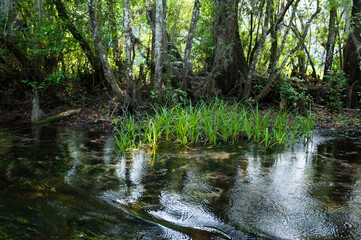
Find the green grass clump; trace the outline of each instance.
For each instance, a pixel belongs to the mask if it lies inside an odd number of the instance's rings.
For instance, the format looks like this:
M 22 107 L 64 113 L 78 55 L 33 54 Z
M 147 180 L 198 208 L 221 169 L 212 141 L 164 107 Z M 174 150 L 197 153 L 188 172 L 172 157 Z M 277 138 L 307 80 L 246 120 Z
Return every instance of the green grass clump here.
M 286 147 L 294 144 L 296 140 L 302 137 L 306 139 L 311 138 L 315 126 L 315 122 L 311 114 L 307 116 L 303 116 L 296 113 L 290 113 L 286 110 L 275 111 L 272 109 L 265 111 L 261 111 L 257 105 L 254 107 L 247 107 L 239 103 L 231 105 L 223 100 L 217 99 L 208 103 L 202 101 L 197 104 L 192 104 L 191 102 L 184 106 L 178 105 L 171 107 L 161 107 L 155 108 L 153 113 L 141 118 L 136 118 L 130 115 L 126 115 L 121 119 L 114 119 L 115 131 L 115 139 L 121 151 L 142 146 L 148 146 L 154 153 L 161 142 L 169 142 L 179 145 L 185 146 L 196 143 L 205 143 L 214 145 L 220 143 L 233 143 L 242 139 L 247 139 L 261 144 L 267 149 L 281 147 Z

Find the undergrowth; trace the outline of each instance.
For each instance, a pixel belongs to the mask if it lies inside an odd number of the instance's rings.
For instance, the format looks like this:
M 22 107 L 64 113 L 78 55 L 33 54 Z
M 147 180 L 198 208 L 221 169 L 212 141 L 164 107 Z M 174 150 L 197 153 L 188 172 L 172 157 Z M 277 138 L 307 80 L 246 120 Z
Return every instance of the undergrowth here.
M 266 111 L 261 111 L 258 106 L 253 107 L 244 105 L 239 103 L 231 105 L 224 101 L 218 99 L 208 103 L 203 101 L 197 104 L 189 103 L 182 106 L 179 104 L 172 107 L 154 107 L 154 112 L 141 118 L 137 118 L 132 115 L 126 115 L 122 118 L 118 119 L 114 119 L 115 140 L 121 151 L 125 151 L 143 146 L 147 146 L 154 153 L 160 143 L 172 143 L 186 146 L 197 143 L 202 143 L 214 145 L 221 143 L 234 143 L 240 140 L 245 139 L 261 144 L 267 149 L 273 148 L 286 147 L 294 144 L 296 140 L 302 137 L 306 139 L 311 137 L 316 124 L 310 113 L 306 117 L 295 113 L 291 113 L 284 109 L 276 110 L 270 109 Z

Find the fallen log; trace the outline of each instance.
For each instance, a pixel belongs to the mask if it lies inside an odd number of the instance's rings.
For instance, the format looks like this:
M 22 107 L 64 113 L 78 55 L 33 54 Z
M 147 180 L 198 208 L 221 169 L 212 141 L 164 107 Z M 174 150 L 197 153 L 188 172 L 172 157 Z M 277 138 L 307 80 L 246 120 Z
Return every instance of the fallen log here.
M 361 110 L 361 109 L 355 109 L 345 108 L 341 108 L 341 110 L 345 111 L 349 111 L 360 112 Z
M 62 118 L 67 117 L 80 112 L 82 110 L 80 109 L 72 109 L 74 110 L 69 110 L 53 116 L 47 118 L 34 123 L 32 124 L 35 125 L 39 125 L 47 123 L 54 121 L 55 121 Z

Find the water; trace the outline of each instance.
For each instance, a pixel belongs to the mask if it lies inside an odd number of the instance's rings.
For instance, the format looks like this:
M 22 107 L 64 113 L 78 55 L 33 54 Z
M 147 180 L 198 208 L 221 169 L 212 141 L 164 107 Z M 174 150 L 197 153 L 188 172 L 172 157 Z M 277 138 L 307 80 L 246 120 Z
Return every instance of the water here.
M 292 148 L 276 153 L 269 153 L 254 145 L 247 143 L 215 147 L 202 146 L 176 150 L 173 146 L 163 146 L 156 156 L 150 156 L 145 150 L 123 155 L 117 152 L 111 136 L 94 129 L 80 129 L 50 125 L 30 128 L 0 126 L 0 239 L 361 239 L 361 139 L 323 137 L 318 134 L 307 144 L 300 143 Z

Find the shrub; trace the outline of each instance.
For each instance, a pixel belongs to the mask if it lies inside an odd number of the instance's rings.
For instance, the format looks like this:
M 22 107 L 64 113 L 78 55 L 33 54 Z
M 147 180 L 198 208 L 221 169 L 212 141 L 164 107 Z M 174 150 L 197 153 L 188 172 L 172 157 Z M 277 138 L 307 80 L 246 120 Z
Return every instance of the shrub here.
M 307 93 L 307 89 L 304 84 L 305 80 L 295 77 L 282 76 L 279 81 L 274 84 L 274 87 L 279 91 L 280 97 L 281 102 L 286 103 L 286 105 L 291 106 L 295 106 L 298 108 L 302 108 L 299 110 L 304 110 L 306 106 L 312 104 L 313 100 L 311 96 Z
M 345 73 L 341 70 L 339 70 L 335 72 L 330 72 L 324 77 L 325 83 L 325 85 L 329 88 L 328 91 L 328 100 L 327 104 L 331 112 L 338 112 L 343 104 L 342 99 L 342 98 L 346 96 L 342 93 L 345 91 L 347 81 Z

